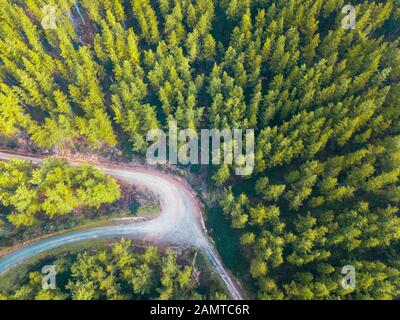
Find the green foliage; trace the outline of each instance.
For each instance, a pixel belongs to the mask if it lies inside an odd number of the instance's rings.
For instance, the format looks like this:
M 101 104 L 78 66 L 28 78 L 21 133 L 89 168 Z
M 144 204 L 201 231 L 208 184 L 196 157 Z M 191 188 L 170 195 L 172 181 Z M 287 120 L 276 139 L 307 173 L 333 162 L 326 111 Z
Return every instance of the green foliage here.
M 243 191 L 241 177 L 234 177 L 231 165 L 223 165 L 211 170 L 216 188 L 225 189 L 220 203 L 225 215 L 242 234 L 241 243 L 246 247 L 251 267 L 248 273 L 254 277 L 260 299 L 327 299 L 396 298 L 400 289 L 394 270 L 398 270 L 399 256 L 390 252 L 399 250 L 400 156 L 400 52 L 399 43 L 400 4 L 399 0 L 377 1 L 356 1 L 357 22 L 355 30 L 345 30 L 341 27 L 343 0 L 315 1 L 289 0 L 264 1 L 256 0 L 194 0 L 126 1 L 77 1 L 83 17 L 75 16 L 70 9 L 75 1 L 52 1 L 58 6 L 58 29 L 44 30 L 40 27 L 42 1 L 0 0 L 0 135 L 46 149 L 103 149 L 130 140 L 134 151 L 145 153 L 147 147 L 146 134 L 150 129 L 165 127 L 169 120 L 176 120 L 180 128 L 252 128 L 256 131 L 255 172 L 248 179 L 250 190 Z M 99 206 L 101 198 L 108 202 L 113 200 L 108 184 L 87 168 L 85 178 L 47 168 L 52 175 L 63 177 L 63 181 L 34 177 L 25 164 L 15 164 L 17 169 L 3 168 L 4 174 L 0 175 L 2 202 L 13 209 L 10 219 L 17 225 L 31 225 L 39 211 L 51 216 L 68 212 L 78 205 Z M 345 292 L 340 287 L 340 268 L 351 262 L 364 275 L 359 291 Z M 185 289 L 187 271 L 183 271 L 178 284 L 170 282 L 179 272 L 163 264 L 167 288 L 159 293 L 169 298 L 178 285 Z M 93 285 L 87 283 L 80 288 L 83 297 L 93 297 Z M 380 281 L 372 281 L 371 270 L 377 270 Z M 70 188 L 77 178 L 80 187 Z M 42 180 L 48 187 L 33 184 Z
M 153 246 L 148 247 L 143 253 L 134 252 L 131 241 L 122 240 L 113 244 L 111 248 L 102 249 L 94 254 L 86 251 L 75 256 L 64 263 L 56 260 L 57 272 L 63 279 L 58 283 L 58 290 L 42 290 L 42 275 L 38 272 L 30 272 L 28 281 L 17 290 L 13 292 L 4 292 L 0 294 L 0 299 L 23 300 L 55 300 L 59 299 L 68 300 L 129 300 L 158 299 L 169 300 L 202 299 L 207 297 L 202 294 L 196 277 L 196 273 L 192 266 L 178 261 L 177 254 L 171 250 L 164 253 L 160 252 Z M 218 299 L 226 299 L 226 294 L 216 291 L 209 294 Z
M 7 219 L 17 227 L 33 225 L 38 217 L 39 213 L 43 213 L 49 218 L 59 215 L 69 214 L 77 207 L 85 206 L 99 208 L 102 204 L 115 202 L 120 196 L 119 187 L 115 180 L 107 176 L 102 172 L 90 166 L 85 165 L 77 167 L 71 167 L 64 160 L 47 159 L 36 169 L 30 162 L 19 160 L 11 160 L 7 162 L 0 162 L 0 199 L 3 206 L 10 207 L 12 212 Z
M 212 99 L 210 106 L 210 121 L 213 126 L 234 128 L 250 126 L 258 130 L 256 150 L 256 172 L 252 178 L 254 188 L 244 195 L 240 180 L 227 177 L 215 181 L 228 187 L 221 197 L 220 206 L 232 222 L 232 227 L 242 229 L 241 245 L 251 250 L 249 274 L 257 281 L 259 299 L 398 299 L 399 283 L 394 277 L 399 264 L 399 255 L 393 252 L 400 244 L 399 195 L 400 115 L 394 106 L 400 102 L 398 93 L 399 67 L 399 41 L 393 37 L 390 27 L 399 23 L 397 15 L 398 1 L 379 3 L 363 1 L 357 6 L 357 25 L 355 31 L 345 31 L 341 26 L 343 1 L 312 1 L 281 0 L 263 4 L 257 1 L 240 2 L 232 1 L 221 1 L 221 7 L 226 13 L 226 23 L 232 26 L 232 32 L 219 63 L 213 65 L 208 92 Z M 346 264 L 353 264 L 361 279 L 355 290 L 342 290 L 340 269 Z M 372 273 L 372 269 L 376 270 L 378 281 Z M 232 190 L 242 190 L 236 194 Z

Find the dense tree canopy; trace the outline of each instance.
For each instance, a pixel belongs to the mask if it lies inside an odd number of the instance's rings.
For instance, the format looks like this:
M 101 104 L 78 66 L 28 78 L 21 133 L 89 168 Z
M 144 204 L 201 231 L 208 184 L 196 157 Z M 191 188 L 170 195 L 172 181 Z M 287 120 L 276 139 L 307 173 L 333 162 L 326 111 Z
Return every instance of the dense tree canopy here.
M 197 272 L 194 267 L 186 263 L 178 261 L 177 254 L 170 250 L 165 253 L 160 252 L 154 247 L 150 246 L 142 253 L 135 252 L 132 248 L 130 241 L 123 240 L 116 243 L 110 248 L 101 250 L 96 253 L 83 252 L 72 258 L 59 258 L 55 263 L 59 281 L 57 290 L 43 290 L 42 285 L 42 274 L 38 272 L 31 272 L 28 278 L 20 288 L 14 291 L 0 293 L 0 299 L 25 300 L 125 300 L 159 299 L 164 300 L 176 300 L 214 298 L 222 299 L 227 297 L 222 291 L 218 291 L 218 285 L 214 284 L 213 291 L 205 293 L 201 291 Z
M 176 120 L 180 128 L 251 128 L 256 130 L 255 169 L 247 190 L 241 188 L 242 182 L 228 164 L 212 170 L 214 184 L 227 188 L 221 198 L 221 206 L 234 227 L 243 231 L 241 240 L 250 262 L 249 274 L 255 279 L 259 299 L 325 299 L 396 298 L 399 292 L 400 184 L 400 50 L 399 46 L 400 0 L 353 1 L 357 16 L 356 29 L 345 30 L 342 26 L 344 0 L 131 0 L 120 1 L 114 0 L 54 0 L 57 10 L 57 28 L 45 30 L 42 25 L 44 0 L 0 0 L 0 135 L 6 138 L 24 139 L 41 149 L 89 148 L 93 150 L 116 145 L 129 138 L 134 151 L 144 152 L 147 146 L 145 135 L 151 128 L 165 128 L 169 120 Z M 49 184 L 53 192 L 43 201 L 38 195 L 38 187 L 28 192 L 40 175 L 24 174 L 26 164 L 17 163 L 22 167 L 12 178 L 12 195 L 1 197 L 16 209 L 10 217 L 18 224 L 31 223 L 35 213 L 41 210 L 52 216 L 55 203 L 63 199 L 63 211 L 68 212 L 78 199 L 92 205 L 98 204 L 87 190 L 72 196 L 67 186 L 43 179 L 44 191 Z M 340 284 L 341 268 L 349 263 L 357 269 L 358 287 L 354 290 L 343 290 Z
M 29 162 L 21 160 L 12 160 L 8 162 L 0 162 L 0 201 L 2 205 L 11 208 L 11 213 L 8 217 L 9 221 L 18 227 L 25 226 L 32 226 L 41 212 L 50 218 L 59 215 L 64 215 L 72 212 L 75 208 L 83 206 L 98 208 L 103 204 L 115 202 L 120 196 L 119 186 L 114 179 L 106 175 L 101 171 L 90 166 L 84 165 L 77 167 L 71 167 L 64 160 L 47 159 L 37 169 Z

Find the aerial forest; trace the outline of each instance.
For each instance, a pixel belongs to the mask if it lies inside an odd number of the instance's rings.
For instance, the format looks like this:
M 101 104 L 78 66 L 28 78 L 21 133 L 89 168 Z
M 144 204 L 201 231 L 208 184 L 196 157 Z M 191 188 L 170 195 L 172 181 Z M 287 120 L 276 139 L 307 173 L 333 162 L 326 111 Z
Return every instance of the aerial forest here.
M 53 154 L 73 151 L 106 154 L 113 150 L 143 156 L 149 145 L 145 135 L 152 129 L 167 129 L 169 121 L 175 121 L 180 129 L 255 129 L 255 168 L 251 176 L 237 176 L 231 164 L 201 167 L 223 216 L 240 235 L 239 246 L 248 267 L 241 280 L 249 298 L 264 299 L 397 299 L 400 289 L 400 0 L 350 0 L 356 11 L 355 29 L 342 27 L 345 0 L 0 0 L 0 142 L 2 146 L 21 145 L 34 152 Z M 115 201 L 120 195 L 117 183 L 89 167 L 71 168 L 61 161 L 49 160 L 37 169 L 24 162 L 0 163 L 0 201 L 13 209 L 8 218 L 14 225 L 33 225 L 39 211 L 49 216 L 71 212 L 75 206 L 95 207 Z M 178 267 L 171 252 L 154 263 L 154 247 L 137 256 L 126 269 L 120 254 L 130 254 L 123 241 L 107 253 L 81 254 L 72 266 L 72 279 L 66 286 L 69 297 L 121 297 L 114 287 L 100 286 L 85 270 L 99 260 L 99 272 L 106 272 L 114 259 L 123 283 L 144 297 L 197 298 L 198 292 L 189 293 L 190 266 Z M 357 272 L 357 290 L 346 290 L 341 286 L 342 266 L 353 265 Z M 145 275 L 156 272 L 161 282 L 140 282 L 135 275 L 143 269 Z M 36 276 L 31 274 L 31 283 L 20 293 L 33 296 Z M 44 28 L 42 23 L 53 24 L 53 28 Z M 45 200 L 36 195 L 45 193 Z

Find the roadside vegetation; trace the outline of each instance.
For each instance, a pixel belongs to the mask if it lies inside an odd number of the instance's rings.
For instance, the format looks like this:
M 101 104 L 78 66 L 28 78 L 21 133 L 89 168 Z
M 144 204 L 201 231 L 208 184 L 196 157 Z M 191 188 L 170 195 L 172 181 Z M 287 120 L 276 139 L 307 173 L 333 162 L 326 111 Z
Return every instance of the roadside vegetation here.
M 0 249 L 10 247 L 32 239 L 77 228 L 108 224 L 117 219 L 138 217 L 149 218 L 158 214 L 160 209 L 157 198 L 145 190 L 138 190 L 133 186 L 124 183 L 104 174 L 102 171 L 86 165 L 75 167 L 68 165 L 66 161 L 57 159 L 47 159 L 39 166 L 35 166 L 30 162 L 18 160 L 13 160 L 6 162 L 0 162 Z
M 10 288 L 0 288 L 0 299 L 25 300 L 126 300 L 159 299 L 163 300 L 174 299 L 182 300 L 191 299 L 226 299 L 227 297 L 219 287 L 219 283 L 198 263 L 196 253 L 178 255 L 171 250 L 161 251 L 151 245 L 143 250 L 134 249 L 131 242 L 123 240 L 106 247 L 97 247 L 81 252 L 58 253 L 57 258 L 47 257 L 35 263 L 30 269 L 31 271 L 20 279 L 18 285 L 13 284 Z M 56 265 L 57 290 L 43 290 L 42 283 L 41 265 Z
M 21 147 L 30 152 L 108 154 L 129 153 L 145 154 L 147 148 L 146 135 L 153 128 L 167 129 L 169 120 L 176 121 L 180 129 L 254 129 L 256 134 L 255 169 L 251 177 L 237 177 L 231 165 L 199 167 L 199 176 L 209 177 L 212 197 L 218 197 L 218 208 L 209 213 L 212 221 L 226 220 L 234 231 L 224 228 L 226 234 L 217 243 L 230 263 L 243 258 L 236 271 L 247 282 L 251 297 L 259 299 L 397 299 L 400 291 L 400 29 L 400 0 L 354 0 L 356 28 L 347 30 L 342 27 L 344 0 L 100 0 L 53 0 L 57 12 L 55 29 L 42 29 L 44 0 L 0 0 L 0 136 L 8 145 Z M 36 193 L 35 177 L 23 174 L 17 179 L 27 179 L 25 186 L 3 197 L 11 208 L 8 219 L 16 225 L 29 225 L 40 219 L 39 212 L 48 217 L 69 212 L 78 204 L 98 207 L 100 199 L 90 188 L 84 196 L 70 192 L 70 185 L 47 190 L 53 198 L 42 198 Z M 341 268 L 347 265 L 355 266 L 357 285 L 355 289 L 343 290 Z M 106 201 L 113 199 L 103 187 Z M 208 226 L 217 232 L 220 226 Z M 60 210 L 53 208 L 58 202 Z
M 75 167 L 69 166 L 66 161 L 54 159 L 47 159 L 37 169 L 29 162 L 21 160 L 13 160 L 0 163 L 0 197 L 2 205 L 10 208 L 11 213 L 6 218 L 16 227 L 28 227 L 34 225 L 42 214 L 48 218 L 70 214 L 75 209 L 79 207 L 89 207 L 99 209 L 103 204 L 112 203 L 120 198 L 120 190 L 116 181 L 112 178 L 105 175 L 102 171 L 86 165 Z

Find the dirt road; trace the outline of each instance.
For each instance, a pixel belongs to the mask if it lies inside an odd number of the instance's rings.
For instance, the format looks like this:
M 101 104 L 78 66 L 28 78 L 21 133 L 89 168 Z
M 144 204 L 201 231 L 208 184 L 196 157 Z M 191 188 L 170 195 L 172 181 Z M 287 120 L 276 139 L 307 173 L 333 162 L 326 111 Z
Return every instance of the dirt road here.
M 207 237 L 201 211 L 195 196 L 185 185 L 165 174 L 157 171 L 140 168 L 124 168 L 108 167 L 104 165 L 95 165 L 106 173 L 129 183 L 148 189 L 159 197 L 161 210 L 160 215 L 151 220 L 120 225 L 115 225 L 74 232 L 52 237 L 30 244 L 7 255 L 0 260 L 0 274 L 5 272 L 26 260 L 46 251 L 74 242 L 100 238 L 124 237 L 147 241 L 177 245 L 189 245 L 201 249 L 208 257 L 225 284 L 232 298 L 241 301 L 242 296 L 236 284 L 224 267 L 219 256 Z M 24 159 L 39 164 L 43 158 L 18 155 L 0 151 L 0 160 L 8 160 L 14 158 Z M 78 163 L 70 162 L 73 166 Z

